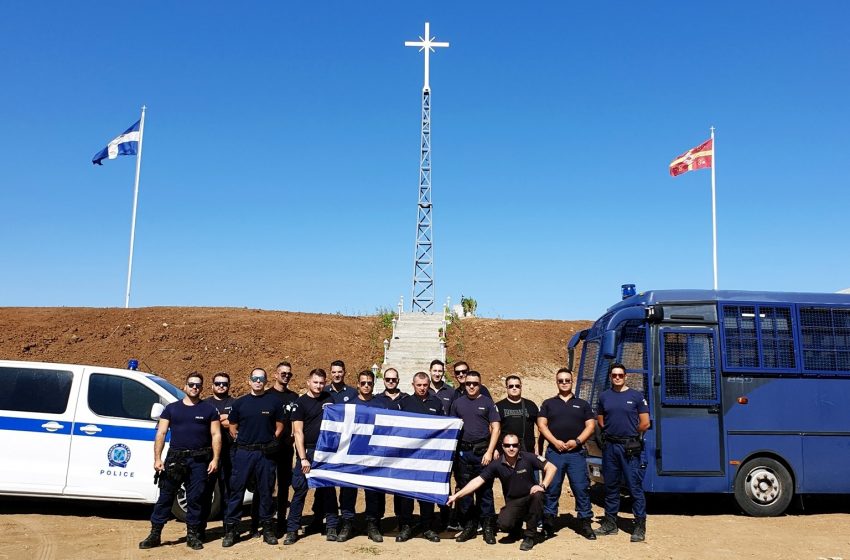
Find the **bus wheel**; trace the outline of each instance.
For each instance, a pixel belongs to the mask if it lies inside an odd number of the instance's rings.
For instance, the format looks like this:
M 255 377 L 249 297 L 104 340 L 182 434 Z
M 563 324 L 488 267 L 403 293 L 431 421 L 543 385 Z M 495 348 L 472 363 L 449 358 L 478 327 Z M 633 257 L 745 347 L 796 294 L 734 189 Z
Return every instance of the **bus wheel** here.
M 735 482 L 735 498 L 738 504 L 746 514 L 758 517 L 778 516 L 784 512 L 789 506 L 793 496 L 793 486 L 792 479 L 787 469 L 779 462 L 771 458 L 761 457 L 750 460 L 738 470 Z
M 181 485 L 176 494 L 172 507 L 172 513 L 178 521 L 185 522 L 186 518 L 186 498 L 185 485 Z M 221 501 L 221 494 L 218 482 L 213 485 L 213 491 L 209 519 L 213 519 L 217 517 L 221 511 L 222 507 Z

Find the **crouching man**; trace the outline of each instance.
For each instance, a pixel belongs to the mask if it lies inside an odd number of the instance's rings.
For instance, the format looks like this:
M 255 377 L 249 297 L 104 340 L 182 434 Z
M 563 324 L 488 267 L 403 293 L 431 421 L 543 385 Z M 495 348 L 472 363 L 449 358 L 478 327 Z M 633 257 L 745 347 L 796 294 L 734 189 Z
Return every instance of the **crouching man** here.
M 531 550 L 534 546 L 537 527 L 542 518 L 546 489 L 553 479 L 557 471 L 556 467 L 544 459 L 529 452 L 521 451 L 519 438 L 516 434 L 508 433 L 502 437 L 502 458 L 490 462 L 482 471 L 480 475 L 474 478 L 463 488 L 448 498 L 448 505 L 453 504 L 457 499 L 470 494 L 480 487 L 496 478 L 500 480 L 505 498 L 505 505 L 498 514 L 498 523 L 501 529 L 508 532 L 511 537 L 518 539 L 523 521 L 526 525 L 520 550 L 525 551 Z M 537 470 L 543 471 L 542 482 L 537 483 L 534 476 Z

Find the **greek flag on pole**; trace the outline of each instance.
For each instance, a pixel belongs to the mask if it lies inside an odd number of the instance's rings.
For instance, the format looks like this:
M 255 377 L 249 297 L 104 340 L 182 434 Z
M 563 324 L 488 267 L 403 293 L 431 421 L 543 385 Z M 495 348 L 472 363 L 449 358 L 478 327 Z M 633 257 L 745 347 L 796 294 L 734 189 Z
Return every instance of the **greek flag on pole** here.
M 136 155 L 138 151 L 138 147 L 140 136 L 140 121 L 137 121 L 123 133 L 109 142 L 107 146 L 96 154 L 92 160 L 93 164 L 100 165 L 103 159 L 115 159 L 120 155 Z
M 366 488 L 445 505 L 449 494 L 449 481 L 457 439 L 463 424 L 461 419 L 389 410 L 349 404 L 325 407 L 313 463 L 308 478 L 310 487 L 344 486 Z

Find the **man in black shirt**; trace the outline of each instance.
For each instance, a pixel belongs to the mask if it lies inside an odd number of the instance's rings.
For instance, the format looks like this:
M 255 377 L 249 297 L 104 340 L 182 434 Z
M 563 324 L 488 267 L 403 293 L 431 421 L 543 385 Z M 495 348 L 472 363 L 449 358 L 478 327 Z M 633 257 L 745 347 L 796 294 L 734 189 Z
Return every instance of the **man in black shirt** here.
M 259 518 L 264 542 L 273 545 L 278 544 L 272 525 L 275 465 L 274 457 L 277 452 L 278 437 L 283 430 L 284 410 L 278 398 L 266 392 L 267 374 L 262 368 L 254 368 L 250 376 L 251 393 L 236 400 L 229 417 L 230 432 L 234 439 L 233 468 L 230 484 L 232 492 L 225 515 L 225 533 L 222 543 L 223 548 L 232 546 L 239 540 L 238 527 L 242 504 L 242 497 L 249 479 L 253 475 L 256 483 L 254 499 L 259 501 Z
M 525 551 L 531 550 L 535 543 L 534 539 L 543 508 L 543 498 L 547 487 L 554 477 L 556 470 L 554 466 L 532 453 L 520 451 L 519 438 L 514 434 L 506 433 L 502 439 L 502 458 L 490 462 L 481 472 L 459 491 L 449 497 L 448 503 L 452 504 L 458 499 L 468 495 L 496 478 L 501 481 L 506 506 L 499 511 L 498 522 L 500 527 L 514 535 L 517 531 L 517 527 L 524 519 L 526 527 L 520 550 Z M 538 483 L 535 471 L 543 470 L 543 481 Z
M 535 428 L 539 410 L 536 404 L 532 401 L 522 397 L 522 383 L 519 375 L 513 374 L 507 377 L 505 381 L 508 396 L 496 403 L 501 420 L 501 434 L 513 433 L 519 436 L 524 451 L 534 453 L 536 440 L 535 435 Z
M 547 488 L 544 512 L 544 533 L 549 537 L 553 536 L 555 529 L 554 525 L 558 515 L 558 506 L 565 474 L 575 497 L 577 514 L 580 521 L 580 534 L 591 541 L 597 539 L 591 526 L 592 513 L 589 489 L 590 485 L 586 463 L 586 453 L 583 446 L 595 431 L 595 420 L 589 403 L 576 397 L 573 391 L 573 376 L 569 369 L 561 367 L 556 374 L 558 394 L 554 397 L 545 400 L 542 404 L 537 423 L 542 437 L 548 441 L 546 459 L 556 467 L 557 473 L 552 484 Z
M 203 378 L 198 372 L 187 376 L 184 388 L 185 398 L 167 405 L 159 418 L 154 445 L 154 468 L 158 475 L 160 492 L 151 517 L 151 532 L 139 545 L 139 549 L 149 549 L 161 545 L 161 532 L 170 515 L 175 496 L 181 485 L 185 483 L 186 489 L 187 511 L 186 517 L 187 533 L 186 545 L 195 550 L 204 548 L 201 536 L 207 521 L 201 515 L 208 511 L 202 504 L 210 500 L 210 494 L 218 466 L 221 447 L 220 423 L 217 411 L 213 406 L 200 400 Z M 169 450 L 163 462 L 162 457 L 166 436 L 170 429 L 171 437 Z
M 383 375 L 385 390 L 375 397 L 384 399 L 389 403 L 397 403 L 408 394 L 399 390 L 399 372 L 394 368 L 388 368 Z
M 232 406 L 236 399 L 229 394 L 230 383 L 230 376 L 225 372 L 218 372 L 213 377 L 213 394 L 203 401 L 214 406 L 218 412 L 221 425 L 221 439 L 222 445 L 219 457 L 218 482 L 220 493 L 220 502 L 224 510 L 229 499 L 230 493 L 229 481 L 232 470 L 231 454 L 232 440 L 229 431 L 229 423 L 228 419 Z
M 292 390 L 288 386 L 293 374 L 291 364 L 287 361 L 283 361 L 277 365 L 275 372 L 275 381 L 273 387 L 268 392 L 279 399 L 284 409 L 284 429 L 279 438 L 278 452 L 275 457 L 276 464 L 277 494 L 277 528 L 279 534 L 286 531 L 286 512 L 289 505 L 289 490 L 292 478 L 294 451 L 291 422 L 291 415 L 294 401 L 298 398 L 298 394 Z
M 406 397 L 400 401 L 400 410 L 422 414 L 444 416 L 442 404 L 439 398 L 429 392 L 430 379 L 426 372 L 418 372 L 414 375 L 412 383 L 414 394 Z M 396 542 L 404 542 L 412 538 L 415 532 L 413 525 L 413 516 L 414 506 L 413 499 L 395 495 L 394 500 L 395 511 L 399 521 L 400 529 L 399 533 L 396 537 Z M 440 537 L 434 529 L 434 503 L 419 501 L 420 521 L 423 532 L 423 537 L 432 542 L 440 542 Z
M 293 545 L 297 540 L 308 487 L 306 475 L 310 471 L 316 445 L 319 437 L 324 407 L 334 404 L 332 396 L 324 390 L 327 374 L 322 368 L 316 368 L 311 371 L 307 383 L 307 392 L 295 401 L 291 416 L 296 452 L 296 461 L 293 471 L 292 483 L 293 495 L 287 519 L 286 534 L 283 545 Z M 335 493 L 333 487 L 322 487 L 315 490 L 314 503 L 319 505 L 315 511 L 323 511 L 327 520 L 327 541 L 336 541 L 339 520 Z

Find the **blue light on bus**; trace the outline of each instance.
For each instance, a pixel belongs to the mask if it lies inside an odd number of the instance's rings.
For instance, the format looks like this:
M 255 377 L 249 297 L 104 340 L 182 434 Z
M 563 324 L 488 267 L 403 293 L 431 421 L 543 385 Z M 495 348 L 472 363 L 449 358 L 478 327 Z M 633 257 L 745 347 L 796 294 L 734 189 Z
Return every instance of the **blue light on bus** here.
M 621 287 L 622 295 L 622 299 L 626 299 L 636 294 L 635 284 L 622 284 Z

